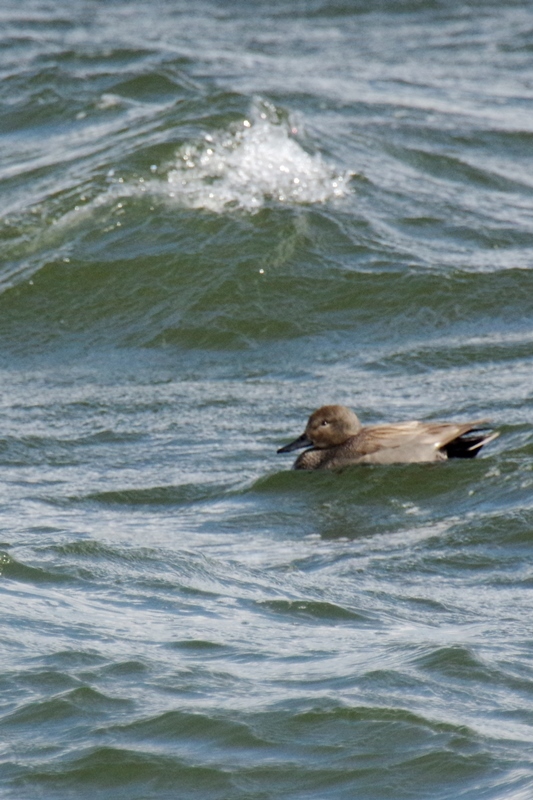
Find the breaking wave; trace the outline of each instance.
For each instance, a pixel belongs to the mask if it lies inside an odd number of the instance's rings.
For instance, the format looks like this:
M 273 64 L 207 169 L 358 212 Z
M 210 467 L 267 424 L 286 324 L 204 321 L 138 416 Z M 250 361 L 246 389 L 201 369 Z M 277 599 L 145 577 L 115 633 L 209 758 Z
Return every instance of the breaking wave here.
M 263 103 L 254 107 L 250 116 L 222 131 L 205 134 L 202 140 L 185 143 L 178 149 L 175 167 L 168 172 L 168 195 L 191 208 L 202 208 L 218 213 L 234 208 L 254 212 L 270 201 L 286 204 L 309 204 L 322 203 L 347 194 L 351 173 L 339 171 L 325 161 L 319 153 L 309 154 L 297 140 L 298 128 L 288 120 L 281 119 L 273 106 Z

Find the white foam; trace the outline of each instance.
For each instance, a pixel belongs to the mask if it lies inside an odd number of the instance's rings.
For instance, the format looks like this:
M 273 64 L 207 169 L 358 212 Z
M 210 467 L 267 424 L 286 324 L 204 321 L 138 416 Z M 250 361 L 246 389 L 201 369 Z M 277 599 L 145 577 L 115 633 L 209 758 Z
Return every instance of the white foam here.
M 189 207 L 206 209 L 218 213 L 234 208 L 255 212 L 271 200 L 284 204 L 316 204 L 347 194 L 350 173 L 339 173 L 318 154 L 308 154 L 294 137 L 296 130 L 286 121 L 278 119 L 274 111 L 263 103 L 246 119 L 224 131 L 206 134 L 202 140 L 185 144 L 178 150 L 176 165 L 168 174 L 168 196 Z

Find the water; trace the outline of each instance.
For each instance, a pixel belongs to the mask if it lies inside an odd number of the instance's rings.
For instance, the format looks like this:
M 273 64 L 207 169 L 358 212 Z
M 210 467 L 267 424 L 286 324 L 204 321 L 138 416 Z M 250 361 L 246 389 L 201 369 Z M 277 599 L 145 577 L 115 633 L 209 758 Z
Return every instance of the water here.
M 0 12 L 0 240 L 1 503 L 0 522 L 2 798 L 290 800 L 528 800 L 533 794 L 533 604 L 532 269 L 533 13 L 528 3 L 388 1 L 373 4 L 312 0 L 260 3 L 30 0 L 4 3 Z M 274 452 L 301 432 L 310 411 L 326 402 L 346 403 L 366 422 L 490 417 L 502 435 L 473 462 L 354 469 L 333 475 L 291 473 L 291 457 Z

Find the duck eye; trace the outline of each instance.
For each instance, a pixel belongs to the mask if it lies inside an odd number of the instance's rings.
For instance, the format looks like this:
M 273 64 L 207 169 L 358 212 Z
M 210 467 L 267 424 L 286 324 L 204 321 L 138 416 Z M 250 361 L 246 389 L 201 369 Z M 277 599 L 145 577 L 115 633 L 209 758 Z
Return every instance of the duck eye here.
M 322 419 L 321 426 L 325 426 L 329 425 L 329 421 L 327 420 L 323 420 Z

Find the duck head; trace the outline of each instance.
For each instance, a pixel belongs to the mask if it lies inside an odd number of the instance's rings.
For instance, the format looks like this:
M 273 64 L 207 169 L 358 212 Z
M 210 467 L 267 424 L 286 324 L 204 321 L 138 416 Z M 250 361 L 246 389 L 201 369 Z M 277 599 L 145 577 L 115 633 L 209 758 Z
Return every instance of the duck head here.
M 324 449 L 343 444 L 346 440 L 355 435 L 361 430 L 362 426 L 356 414 L 346 407 L 339 405 L 328 405 L 320 408 L 311 414 L 304 433 L 291 443 L 277 450 L 278 453 L 283 453 L 306 447 L 312 447 L 320 449 Z

